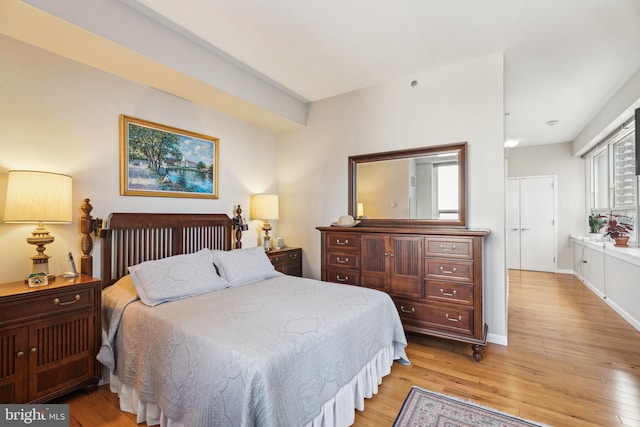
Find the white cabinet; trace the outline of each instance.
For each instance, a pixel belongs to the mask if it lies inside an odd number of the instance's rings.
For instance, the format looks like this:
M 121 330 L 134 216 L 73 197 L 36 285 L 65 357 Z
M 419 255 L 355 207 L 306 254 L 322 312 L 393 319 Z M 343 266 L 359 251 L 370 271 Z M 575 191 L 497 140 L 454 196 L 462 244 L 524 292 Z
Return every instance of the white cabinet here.
M 580 238 L 572 237 L 571 242 L 573 249 L 574 268 L 575 274 L 580 280 L 634 327 L 640 331 L 640 282 L 640 249 L 634 248 L 615 248 L 612 243 L 593 242 Z
M 612 256 L 605 256 L 605 263 L 607 299 L 610 306 L 637 329 L 640 330 L 640 266 L 631 263 Z
M 574 248 L 573 252 L 574 258 L 574 270 L 579 279 L 593 291 L 601 297 L 605 297 L 605 257 L 603 248 L 605 244 L 599 243 L 600 248 L 592 247 L 599 245 L 595 243 L 587 244 L 584 242 L 574 242 Z

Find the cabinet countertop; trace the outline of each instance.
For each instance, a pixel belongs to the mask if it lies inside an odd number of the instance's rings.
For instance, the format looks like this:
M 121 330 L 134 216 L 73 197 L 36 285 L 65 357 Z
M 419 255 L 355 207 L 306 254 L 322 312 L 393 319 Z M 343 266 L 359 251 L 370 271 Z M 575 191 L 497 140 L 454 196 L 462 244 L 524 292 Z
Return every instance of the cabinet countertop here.
M 597 241 L 592 240 L 588 237 L 571 235 L 570 240 L 572 243 L 581 244 L 604 253 L 611 256 L 638 266 L 640 266 L 640 248 L 628 247 L 616 247 L 613 242 Z

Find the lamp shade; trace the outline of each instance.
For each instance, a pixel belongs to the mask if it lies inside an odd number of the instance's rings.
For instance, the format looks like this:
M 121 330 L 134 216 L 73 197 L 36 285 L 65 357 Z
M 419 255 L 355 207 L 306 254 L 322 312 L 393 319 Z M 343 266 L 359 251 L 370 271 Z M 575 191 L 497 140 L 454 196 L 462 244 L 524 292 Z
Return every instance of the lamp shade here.
M 278 195 L 266 194 L 258 194 L 251 197 L 251 219 L 270 220 L 276 220 L 279 218 Z
M 70 176 L 55 173 L 32 171 L 9 171 L 8 180 L 4 218 L 4 222 L 25 223 L 69 223 L 73 220 L 72 201 L 72 180 Z

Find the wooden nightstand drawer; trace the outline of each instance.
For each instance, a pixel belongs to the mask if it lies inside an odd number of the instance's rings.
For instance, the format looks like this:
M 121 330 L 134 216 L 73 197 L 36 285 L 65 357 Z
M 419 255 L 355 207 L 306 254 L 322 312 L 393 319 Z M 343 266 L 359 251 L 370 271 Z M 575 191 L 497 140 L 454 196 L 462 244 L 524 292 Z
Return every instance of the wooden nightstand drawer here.
M 360 242 L 360 235 L 353 233 L 328 233 L 326 236 L 326 246 L 328 250 L 334 249 L 349 250 L 359 250 Z
M 473 283 L 473 261 L 453 260 L 451 259 L 425 258 L 425 275 L 427 279 L 452 280 Z
M 425 256 L 433 256 L 457 258 L 466 258 L 470 259 L 473 258 L 473 239 L 469 238 L 458 238 L 448 237 L 444 238 L 432 237 L 427 237 L 425 240 L 425 248 L 426 246 Z
M 71 288 L 64 288 L 39 292 L 27 299 L 21 299 L 4 303 L 0 312 L 0 326 L 6 323 L 25 322 L 41 317 L 54 316 L 86 310 L 93 310 L 95 306 L 94 287 L 78 285 Z
M 276 270 L 284 274 L 302 277 L 302 252 L 301 248 L 285 248 L 282 249 L 270 250 L 267 254 Z

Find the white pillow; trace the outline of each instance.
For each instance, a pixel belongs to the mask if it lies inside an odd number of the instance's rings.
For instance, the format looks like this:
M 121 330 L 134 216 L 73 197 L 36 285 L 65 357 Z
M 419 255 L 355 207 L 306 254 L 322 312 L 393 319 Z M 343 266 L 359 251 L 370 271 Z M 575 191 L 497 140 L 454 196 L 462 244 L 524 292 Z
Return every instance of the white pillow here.
M 229 286 L 239 286 L 277 276 L 283 274 L 276 271 L 273 265 L 262 247 L 251 247 L 253 248 L 239 249 L 228 251 L 213 251 L 214 261 L 218 267 L 223 278 L 228 281 Z
M 218 275 L 213 264 L 213 254 L 208 248 L 195 253 L 179 255 L 152 261 L 147 261 L 128 268 L 139 296 L 143 303 L 149 306 L 154 306 L 166 302 L 217 290 L 228 286 L 227 281 Z

